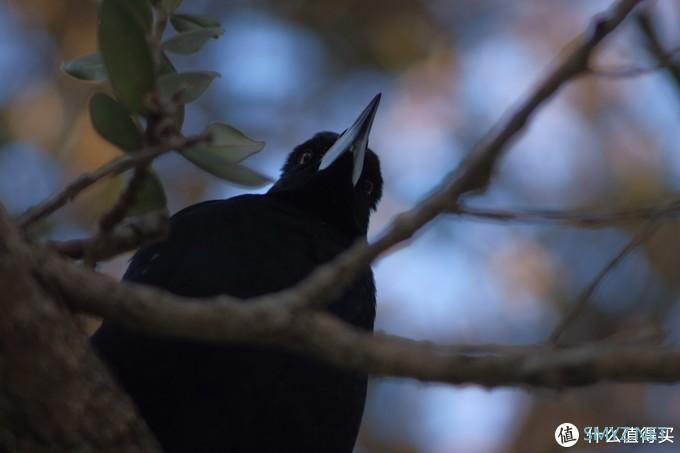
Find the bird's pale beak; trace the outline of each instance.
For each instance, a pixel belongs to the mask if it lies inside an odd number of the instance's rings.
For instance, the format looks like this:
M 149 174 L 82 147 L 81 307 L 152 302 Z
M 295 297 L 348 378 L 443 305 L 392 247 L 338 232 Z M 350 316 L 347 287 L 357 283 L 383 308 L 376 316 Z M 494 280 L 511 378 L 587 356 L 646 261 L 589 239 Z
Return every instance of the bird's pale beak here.
M 379 92 L 372 100 L 350 128 L 344 131 L 337 140 L 325 154 L 320 163 L 319 170 L 323 170 L 327 168 L 341 156 L 348 151 L 353 153 L 353 164 L 352 183 L 356 186 L 363 169 L 365 156 L 368 146 L 368 140 L 373 121 L 382 95 Z

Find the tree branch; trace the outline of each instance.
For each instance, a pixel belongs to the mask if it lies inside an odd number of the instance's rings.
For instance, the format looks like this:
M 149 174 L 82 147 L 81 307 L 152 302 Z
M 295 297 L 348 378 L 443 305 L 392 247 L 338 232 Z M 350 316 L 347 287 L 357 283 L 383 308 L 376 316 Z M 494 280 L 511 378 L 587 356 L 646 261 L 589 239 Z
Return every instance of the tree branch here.
M 110 241 L 109 237 L 112 229 L 116 227 L 125 217 L 135 202 L 138 193 L 141 189 L 149 172 L 148 167 L 150 162 L 145 162 L 136 166 L 132 175 L 125 189 L 120 195 L 112 208 L 101 217 L 99 221 L 99 231 L 92 241 L 89 249 L 87 249 L 83 258 L 85 264 L 91 267 L 95 267 L 98 260 L 94 253 L 95 249 L 100 248 L 102 244 Z
M 21 245 L 30 249 L 35 276 L 64 295 L 72 309 L 104 317 L 153 334 L 214 341 L 234 341 L 262 344 L 297 351 L 340 366 L 381 375 L 411 377 L 422 380 L 456 383 L 477 383 L 483 385 L 528 385 L 554 387 L 589 384 L 601 380 L 673 382 L 680 380 L 680 349 L 663 350 L 643 348 L 616 349 L 600 345 L 560 350 L 539 347 L 529 352 L 495 351 L 474 353 L 462 352 L 460 347 L 435 345 L 381 334 L 373 335 L 345 324 L 325 312 L 310 310 L 324 304 L 345 287 L 376 258 L 395 245 L 410 238 L 422 227 L 438 215 L 455 209 L 463 194 L 486 189 L 498 159 L 516 136 L 523 130 L 533 113 L 569 80 L 587 69 L 589 57 L 597 44 L 618 25 L 640 0 L 620 0 L 604 15 L 594 20 L 588 33 L 561 60 L 536 89 L 479 142 L 461 166 L 441 183 L 435 191 L 415 208 L 400 215 L 380 238 L 371 244 L 357 243 L 331 263 L 320 267 L 302 283 L 288 290 L 252 299 L 246 303 L 228 295 L 206 300 L 184 298 L 153 288 L 123 284 L 57 257 L 45 247 Z M 34 221 L 62 205 L 69 199 L 68 195 L 50 202 L 27 219 Z M 83 189 L 78 187 L 73 195 Z
M 680 55 L 680 46 L 665 52 L 660 47 L 656 47 L 661 53 L 655 57 L 660 61 L 655 64 L 650 66 L 637 66 L 613 68 L 602 68 L 592 67 L 583 75 L 591 75 L 600 77 L 615 78 L 631 78 L 649 74 L 660 70 L 669 68 L 674 65 L 678 65 L 672 61 Z
M 167 152 L 186 148 L 209 139 L 205 134 L 188 137 L 173 137 L 161 144 L 144 148 L 137 152 L 128 153 L 104 165 L 95 171 L 83 174 L 73 181 L 62 190 L 38 205 L 31 208 L 21 216 L 18 222 L 21 228 L 25 230 L 38 221 L 50 215 L 68 203 L 84 190 L 104 178 L 119 174 L 138 165 L 146 163 Z
M 680 64 L 673 61 L 671 54 L 665 50 L 657 34 L 653 19 L 648 11 L 642 11 L 635 15 L 636 25 L 643 35 L 647 49 L 651 56 L 663 67 L 668 70 L 674 81 L 677 89 L 680 89 Z
M 581 39 L 560 61 L 528 97 L 506 115 L 472 150 L 460 166 L 443 180 L 433 193 L 411 210 L 400 214 L 378 239 L 370 244 L 360 241 L 330 263 L 316 269 L 308 278 L 292 289 L 281 293 L 284 302 L 298 308 L 325 305 L 343 288 L 347 286 L 377 258 L 393 246 L 409 239 L 421 228 L 442 213 L 454 209 L 463 195 L 475 191 L 483 191 L 489 183 L 496 163 L 510 143 L 524 128 L 534 112 L 549 99 L 569 80 L 587 70 L 591 54 L 597 45 L 611 32 L 615 29 L 641 0 L 620 0 L 607 11 L 592 20 L 589 29 Z
M 117 225 L 107 236 L 107 241 L 97 241 L 97 236 L 88 238 L 64 241 L 51 241 L 46 244 L 60 254 L 73 259 L 83 259 L 87 250 L 91 251 L 93 258 L 97 261 L 107 260 L 125 252 L 135 249 L 144 244 L 164 238 L 169 233 L 168 214 L 164 212 L 154 212 L 131 218 L 122 224 Z
M 607 264 L 595 277 L 588 286 L 581 294 L 578 299 L 570 309 L 567 314 L 556 327 L 551 334 L 549 338 L 550 343 L 557 344 L 560 338 L 566 330 L 574 321 L 583 310 L 597 288 L 611 270 L 613 270 L 627 256 L 634 250 L 653 236 L 660 226 L 657 222 L 650 221 L 646 226 L 635 234 L 630 240 Z
M 396 244 L 410 238 L 416 231 L 442 212 L 454 211 L 462 194 L 484 189 L 489 182 L 496 162 L 509 143 L 524 127 L 536 109 L 550 98 L 566 81 L 587 70 L 590 55 L 597 44 L 621 22 L 640 0 L 620 0 L 604 15 L 593 20 L 589 31 L 583 37 L 527 98 L 481 140 L 461 166 L 442 182 L 437 190 L 412 210 L 401 214 L 378 240 L 371 244 L 357 243 L 330 263 L 320 267 L 299 285 L 284 291 L 251 299 L 247 305 L 229 295 L 213 299 L 212 304 L 194 303 L 183 304 L 182 299 L 148 288 L 137 288 L 137 298 L 131 293 L 121 297 L 114 297 L 130 288 L 84 275 L 68 280 L 64 264 L 54 264 L 49 272 L 43 268 L 53 261 L 44 257 L 37 264 L 43 266 L 42 277 L 60 280 L 53 283 L 63 289 L 74 283 L 70 296 L 76 309 L 122 322 L 157 333 L 169 335 L 211 337 L 221 340 L 265 341 L 273 336 L 281 341 L 281 335 L 296 339 L 287 347 L 295 348 L 299 343 L 314 347 L 315 336 L 306 336 L 290 327 L 300 325 L 298 319 L 310 319 L 309 314 L 294 316 L 297 312 L 310 307 L 319 307 L 330 300 L 347 285 L 377 257 Z M 97 283 L 106 286 L 106 290 L 94 287 L 87 297 L 78 297 L 86 293 L 85 286 Z M 311 319 L 320 319 L 323 315 L 316 312 Z
M 507 221 L 533 223 L 547 222 L 563 224 L 569 226 L 589 228 L 608 227 L 615 225 L 627 224 L 645 221 L 652 219 L 674 218 L 680 214 L 680 200 L 673 200 L 670 202 L 611 212 L 566 211 L 544 210 L 517 210 L 486 208 L 463 205 L 457 206 L 449 212 L 460 216 L 493 221 Z
M 155 441 L 143 420 L 138 417 L 129 398 L 118 388 L 104 366 L 87 346 L 87 336 L 67 307 L 60 303 L 56 291 L 49 295 L 32 274 L 32 255 L 0 206 L 0 286 L 2 290 L 0 325 L 0 423 L 0 451 L 26 452 L 85 451 L 110 452 L 152 452 L 159 451 Z
M 603 380 L 627 382 L 680 382 L 680 348 L 660 349 L 656 347 L 614 346 L 605 343 L 560 349 L 542 346 L 504 347 L 445 346 L 381 334 L 371 334 L 349 325 L 322 311 L 294 310 L 290 307 L 243 303 L 227 296 L 210 299 L 193 299 L 176 296 L 155 288 L 122 284 L 108 277 L 55 257 L 44 249 L 34 247 L 34 270 L 40 278 L 60 289 L 73 309 L 104 317 L 150 334 L 222 342 L 243 342 L 283 348 L 305 354 L 338 366 L 384 376 L 410 377 L 418 380 L 490 386 L 515 385 L 560 388 L 566 386 L 587 385 Z
M 148 162 L 135 167 L 133 174 L 125 189 L 120 195 L 113 207 L 100 218 L 99 223 L 99 236 L 106 236 L 117 224 L 123 220 L 134 203 L 136 199 L 137 193 L 143 185 L 148 173 Z
M 674 218 L 680 215 L 680 200 L 674 200 L 668 203 L 609 212 L 534 210 L 520 210 L 487 208 L 463 205 L 456 206 L 450 213 L 460 216 L 483 220 L 505 222 L 542 223 L 542 222 L 563 224 L 569 226 L 588 228 L 608 227 L 645 221 L 654 218 L 661 220 L 665 218 Z M 133 250 L 147 243 L 163 239 L 168 233 L 167 212 L 154 212 L 129 219 L 124 224 L 116 226 L 112 232 L 107 235 L 107 240 L 93 251 L 96 261 L 104 261 L 126 252 Z M 62 241 L 48 241 L 47 245 L 63 256 L 75 259 L 83 259 L 85 249 L 94 245 L 95 237 Z
M 275 294 L 262 296 L 250 303 L 260 303 L 264 307 L 281 304 L 288 305 L 296 309 L 311 306 L 322 306 L 331 300 L 374 260 L 395 245 L 409 239 L 421 228 L 441 213 L 455 209 L 461 196 L 472 191 L 481 190 L 489 183 L 495 163 L 512 140 L 524 127 L 535 110 L 552 96 L 565 82 L 587 70 L 590 56 L 595 47 L 624 20 L 627 15 L 641 0 L 620 0 L 603 14 L 593 19 L 588 32 L 581 38 L 581 42 L 572 48 L 529 96 L 507 115 L 479 142 L 459 168 L 446 177 L 434 192 L 411 210 L 400 214 L 379 238 L 371 244 L 359 241 L 331 262 L 320 266 L 298 285 Z M 66 190 L 43 205 L 34 213 L 21 222 L 22 227 L 55 210 L 83 188 L 74 183 L 76 190 Z M 139 162 L 128 163 L 119 172 L 131 167 Z M 114 173 L 99 171 L 99 178 Z M 94 182 L 85 175 L 86 186 Z

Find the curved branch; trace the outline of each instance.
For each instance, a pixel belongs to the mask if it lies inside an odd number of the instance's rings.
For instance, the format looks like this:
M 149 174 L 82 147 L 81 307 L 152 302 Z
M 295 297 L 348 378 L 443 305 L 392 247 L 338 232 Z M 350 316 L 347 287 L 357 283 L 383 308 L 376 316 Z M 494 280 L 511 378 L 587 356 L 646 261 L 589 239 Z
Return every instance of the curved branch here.
M 42 203 L 27 210 L 20 218 L 18 222 L 22 229 L 26 229 L 38 221 L 50 215 L 65 205 L 83 191 L 97 182 L 107 177 L 119 174 L 127 170 L 150 161 L 169 151 L 183 149 L 208 139 L 207 135 L 202 134 L 189 137 L 175 137 L 162 144 L 145 148 L 137 152 L 127 153 L 119 158 L 114 160 L 91 172 L 83 174 L 69 184 L 61 191 L 53 195 Z
M 374 374 L 408 377 L 424 380 L 457 383 L 477 383 L 483 385 L 530 385 L 556 387 L 587 384 L 602 380 L 671 382 L 680 380 L 680 349 L 614 349 L 600 345 L 561 350 L 542 348 L 530 351 L 462 353 L 460 347 L 449 347 L 384 335 L 373 335 L 344 324 L 326 313 L 312 310 L 330 300 L 378 257 L 393 246 L 410 238 L 423 226 L 440 214 L 455 209 L 463 194 L 486 189 L 498 159 L 526 125 L 534 112 L 552 96 L 569 80 L 587 70 L 589 58 L 596 45 L 619 24 L 640 0 L 619 0 L 606 14 L 593 20 L 590 30 L 572 50 L 568 52 L 535 90 L 482 139 L 459 168 L 443 181 L 435 191 L 415 208 L 400 215 L 380 238 L 371 244 L 357 243 L 331 263 L 320 267 L 299 285 L 285 291 L 256 298 L 246 303 L 234 297 L 223 296 L 206 301 L 179 297 L 157 289 L 123 284 L 61 259 L 43 247 L 31 246 L 32 266 L 36 276 L 65 295 L 72 309 L 105 317 L 153 334 L 216 341 L 242 341 L 281 347 L 307 354 L 343 367 L 366 371 Z M 56 209 L 59 202 L 46 205 Z
M 460 166 L 443 180 L 433 193 L 412 209 L 399 215 L 380 237 L 373 243 L 367 244 L 362 241 L 357 243 L 330 263 L 320 267 L 296 287 L 282 294 L 288 304 L 295 307 L 322 306 L 348 284 L 373 261 L 394 246 L 409 239 L 421 228 L 442 213 L 454 209 L 463 195 L 484 190 L 489 183 L 497 161 L 515 138 L 524 128 L 536 110 L 556 93 L 567 81 L 587 71 L 591 54 L 597 45 L 618 26 L 641 0 L 620 0 L 607 11 L 592 20 L 589 29 L 580 40 L 558 63 L 528 97 L 506 115 L 472 150 Z
M 631 252 L 651 238 L 659 228 L 660 224 L 651 220 L 648 224 L 636 233 L 593 279 L 564 317 L 554 329 L 548 340 L 550 343 L 557 344 L 564 333 L 567 329 L 575 320 L 583 310 L 600 284 L 611 271 L 628 256 Z
M 244 303 L 226 296 L 206 300 L 180 297 L 155 288 L 121 284 L 113 279 L 55 257 L 49 252 L 34 249 L 34 269 L 40 279 L 58 288 L 65 296 L 72 309 L 107 318 L 151 334 L 221 342 L 245 342 L 283 348 L 305 354 L 341 367 L 358 370 L 380 376 L 406 377 L 426 381 L 493 386 L 532 386 L 556 388 L 591 384 L 603 380 L 627 382 L 680 382 L 680 348 L 667 348 L 634 346 L 622 347 L 601 343 L 561 349 L 542 346 L 446 346 L 381 334 L 371 334 L 344 323 L 331 315 L 321 311 L 293 310 L 289 307 Z
M 51 241 L 46 244 L 61 255 L 74 259 L 83 259 L 89 249 L 94 260 L 99 261 L 110 259 L 120 254 L 134 249 L 144 244 L 161 239 L 169 233 L 168 216 L 166 212 L 162 211 L 147 214 L 129 219 L 125 222 L 116 226 L 106 237 L 107 241 L 98 241 L 96 236 L 88 238 L 63 241 Z
M 506 221 L 534 223 L 543 222 L 565 224 L 563 225 L 588 228 L 609 227 L 613 225 L 627 224 L 645 221 L 652 219 L 659 220 L 666 218 L 674 218 L 680 214 L 680 200 L 674 200 L 668 203 L 660 203 L 655 206 L 647 206 L 610 212 L 567 211 L 545 210 L 519 210 L 487 208 L 464 205 L 459 205 L 450 211 L 451 214 L 478 219 L 494 221 Z

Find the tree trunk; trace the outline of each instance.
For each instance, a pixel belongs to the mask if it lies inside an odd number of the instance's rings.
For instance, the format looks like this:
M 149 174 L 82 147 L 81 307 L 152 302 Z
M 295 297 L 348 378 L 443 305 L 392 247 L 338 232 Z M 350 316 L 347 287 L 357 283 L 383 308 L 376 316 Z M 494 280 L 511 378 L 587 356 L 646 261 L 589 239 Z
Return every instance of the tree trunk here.
M 0 452 L 153 452 L 159 449 L 147 426 L 137 414 L 131 401 L 117 386 L 87 343 L 87 336 L 74 315 L 62 304 L 52 296 L 48 295 L 30 273 L 30 258 L 22 241 L 0 205 L 0 362 Z

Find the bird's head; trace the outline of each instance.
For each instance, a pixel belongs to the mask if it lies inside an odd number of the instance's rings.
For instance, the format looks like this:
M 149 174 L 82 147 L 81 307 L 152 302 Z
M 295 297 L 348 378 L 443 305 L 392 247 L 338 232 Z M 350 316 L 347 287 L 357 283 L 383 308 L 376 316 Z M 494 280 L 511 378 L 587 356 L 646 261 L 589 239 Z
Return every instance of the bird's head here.
M 375 210 L 382 194 L 382 179 L 379 160 L 376 154 L 368 148 L 368 138 L 380 98 L 379 93 L 368 105 L 350 128 L 339 134 L 332 132 L 321 132 L 295 148 L 288 157 L 283 167 L 281 176 L 270 190 L 272 194 L 285 198 L 306 210 L 318 215 L 324 220 L 354 235 L 366 235 L 371 210 Z

